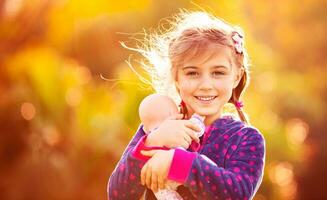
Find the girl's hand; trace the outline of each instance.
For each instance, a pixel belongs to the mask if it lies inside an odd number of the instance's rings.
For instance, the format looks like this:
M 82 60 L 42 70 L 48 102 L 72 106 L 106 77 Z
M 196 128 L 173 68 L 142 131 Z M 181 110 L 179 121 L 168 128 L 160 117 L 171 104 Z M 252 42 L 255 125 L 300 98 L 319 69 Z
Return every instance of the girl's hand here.
M 151 150 L 149 151 L 141 151 L 142 154 L 146 156 L 152 156 L 143 167 L 141 171 L 141 184 L 146 186 L 154 192 L 154 193 L 158 191 L 159 188 L 164 190 L 166 181 L 168 175 L 168 171 L 170 167 L 173 158 L 174 152 L 174 150 Z
M 145 144 L 148 146 L 164 146 L 170 148 L 182 147 L 187 149 L 193 140 L 199 143 L 199 139 L 196 132 L 201 131 L 199 127 L 190 120 L 182 120 L 183 114 L 178 114 L 162 122 L 159 127 L 150 133 L 147 138 Z

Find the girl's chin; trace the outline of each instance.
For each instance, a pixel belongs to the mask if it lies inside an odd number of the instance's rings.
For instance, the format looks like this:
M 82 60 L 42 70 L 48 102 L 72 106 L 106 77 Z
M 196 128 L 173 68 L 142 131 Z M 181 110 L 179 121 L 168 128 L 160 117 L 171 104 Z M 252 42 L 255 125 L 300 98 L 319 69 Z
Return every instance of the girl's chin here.
M 207 107 L 200 106 L 195 104 L 195 105 L 188 107 L 189 112 L 190 116 L 195 113 L 202 116 L 212 116 L 219 115 L 220 109 L 217 109 L 218 105 L 216 106 L 205 106 Z
M 204 117 L 209 116 L 216 115 L 218 112 L 217 111 L 207 110 L 194 110 L 194 114 L 195 113 L 201 116 L 206 116 Z

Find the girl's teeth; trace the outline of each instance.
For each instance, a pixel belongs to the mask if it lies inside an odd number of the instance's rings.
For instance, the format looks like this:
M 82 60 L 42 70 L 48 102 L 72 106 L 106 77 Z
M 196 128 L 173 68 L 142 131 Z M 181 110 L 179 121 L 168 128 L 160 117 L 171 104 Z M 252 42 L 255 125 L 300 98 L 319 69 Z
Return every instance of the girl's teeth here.
M 205 101 L 209 101 L 214 99 L 216 97 L 196 97 L 197 99 Z

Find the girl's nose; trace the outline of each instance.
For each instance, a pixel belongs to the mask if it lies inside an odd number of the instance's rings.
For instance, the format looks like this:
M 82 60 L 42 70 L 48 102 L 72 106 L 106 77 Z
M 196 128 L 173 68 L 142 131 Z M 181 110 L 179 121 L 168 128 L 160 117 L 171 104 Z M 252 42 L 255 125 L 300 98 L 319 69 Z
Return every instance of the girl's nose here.
M 209 90 L 213 88 L 213 85 L 211 80 L 209 79 L 211 78 L 206 77 L 202 77 L 204 78 L 201 78 L 199 85 L 199 89 L 202 90 Z

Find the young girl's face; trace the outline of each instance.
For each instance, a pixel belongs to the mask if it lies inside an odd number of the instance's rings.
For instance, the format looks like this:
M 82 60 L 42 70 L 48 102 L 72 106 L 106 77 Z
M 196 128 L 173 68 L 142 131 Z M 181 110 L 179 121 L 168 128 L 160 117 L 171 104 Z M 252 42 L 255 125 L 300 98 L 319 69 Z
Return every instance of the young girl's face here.
M 206 121 L 211 123 L 211 122 L 220 117 L 224 105 L 228 102 L 231 97 L 233 89 L 237 86 L 243 72 L 234 64 L 230 47 L 220 46 L 214 46 L 213 47 L 205 53 L 199 56 L 194 56 L 191 58 L 185 58 L 181 65 L 178 66 L 177 71 L 177 75 L 176 86 L 180 94 L 181 98 L 185 103 L 189 112 L 189 116 L 193 114 L 194 112 L 198 114 L 206 117 Z

